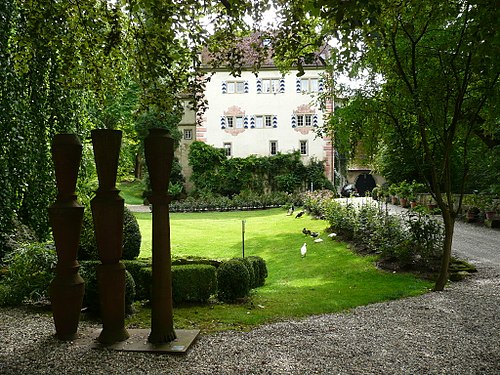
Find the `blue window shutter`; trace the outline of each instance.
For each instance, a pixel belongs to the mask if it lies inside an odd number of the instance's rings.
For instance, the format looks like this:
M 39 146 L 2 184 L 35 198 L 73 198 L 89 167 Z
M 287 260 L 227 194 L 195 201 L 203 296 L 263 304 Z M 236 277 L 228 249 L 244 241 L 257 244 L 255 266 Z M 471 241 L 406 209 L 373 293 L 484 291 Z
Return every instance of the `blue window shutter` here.
M 256 84 L 257 92 L 258 94 L 262 93 L 262 81 L 261 79 L 257 79 L 257 86 Z
M 301 93 L 301 80 L 300 78 L 296 78 L 296 91 L 297 93 Z
M 273 128 L 277 128 L 278 124 L 278 120 L 277 115 L 273 115 L 272 120 L 272 124 Z
M 250 126 L 252 129 L 255 128 L 255 116 L 251 116 L 250 121 Z
M 220 123 L 221 125 L 221 129 L 225 129 L 226 125 L 226 121 L 225 116 L 221 116 Z
M 296 126 L 297 121 L 296 119 L 296 115 L 294 114 L 292 114 L 291 118 L 291 122 L 292 128 L 295 128 Z
M 249 83 L 250 82 L 246 81 L 244 83 L 244 93 L 249 93 Z
M 281 78 L 279 82 L 279 93 L 285 93 L 285 79 L 283 78 Z
M 244 116 L 244 120 L 243 122 L 244 128 L 248 128 L 248 124 L 249 120 L 248 116 Z
M 318 90 L 319 92 L 323 92 L 324 90 L 324 81 L 321 77 L 318 82 Z
M 318 115 L 316 114 L 313 115 L 312 123 L 314 127 L 318 127 Z
M 226 81 L 223 81 L 221 86 L 222 94 L 226 94 L 227 92 L 227 85 Z

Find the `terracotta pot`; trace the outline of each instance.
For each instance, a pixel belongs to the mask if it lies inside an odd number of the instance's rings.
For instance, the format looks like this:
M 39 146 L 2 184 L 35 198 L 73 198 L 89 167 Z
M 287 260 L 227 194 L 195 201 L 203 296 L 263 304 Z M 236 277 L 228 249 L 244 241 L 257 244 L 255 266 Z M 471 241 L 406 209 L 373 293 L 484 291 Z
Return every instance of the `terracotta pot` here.
M 77 330 L 84 293 L 84 282 L 78 273 L 79 265 L 76 261 L 84 209 L 76 200 L 75 190 L 82 150 L 82 145 L 75 134 L 58 134 L 54 138 L 51 148 L 55 171 L 58 193 L 56 202 L 49 209 L 49 221 L 52 228 L 58 259 L 55 278 L 51 282 L 49 289 L 54 321 L 56 329 L 56 337 L 62 340 L 73 340 L 77 335 Z
M 415 201 L 410 201 L 410 206 L 412 209 L 416 208 L 417 204 L 417 202 Z
M 495 218 L 496 214 L 496 212 L 494 211 L 486 211 L 485 214 L 486 219 L 489 220 L 493 220 Z
M 392 196 L 394 197 L 391 197 L 391 202 L 393 205 L 397 205 L 398 203 L 398 198 L 396 196 Z
M 403 207 L 407 207 L 408 203 L 408 200 L 405 198 L 400 198 L 400 205 Z

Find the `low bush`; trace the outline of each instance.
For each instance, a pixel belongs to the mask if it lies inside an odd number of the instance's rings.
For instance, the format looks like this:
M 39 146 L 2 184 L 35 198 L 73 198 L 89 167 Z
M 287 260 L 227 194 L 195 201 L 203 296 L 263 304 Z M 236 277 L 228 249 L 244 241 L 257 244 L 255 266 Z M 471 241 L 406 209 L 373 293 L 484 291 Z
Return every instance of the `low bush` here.
M 172 291 L 174 303 L 189 302 L 206 302 L 210 296 L 216 293 L 217 288 L 216 267 L 208 260 L 199 258 L 188 263 L 182 263 L 172 266 Z M 123 261 L 127 269 L 132 275 L 135 281 L 136 287 L 136 300 L 151 300 L 152 274 L 152 269 L 150 260 L 130 260 L 128 261 Z
M 173 300 L 176 304 L 184 302 L 207 302 L 211 295 L 215 294 L 217 289 L 217 285 L 216 268 L 212 266 L 200 264 L 201 265 L 192 265 L 172 266 L 172 286 Z
M 236 259 L 232 259 L 222 263 L 217 270 L 218 296 L 218 299 L 225 302 L 233 302 L 238 299 L 248 296 L 250 289 L 250 275 L 247 266 L 242 262 Z
M 141 235 L 139 225 L 137 219 L 129 209 L 125 207 L 124 212 L 123 244 L 123 248 L 122 259 L 127 260 L 131 260 L 137 258 L 140 252 L 141 242 Z
M 247 258 L 232 258 L 235 260 L 242 262 L 247 269 L 248 270 L 249 278 L 249 287 L 250 289 L 254 288 L 254 286 L 256 282 L 256 277 L 253 265 L 252 264 Z
M 251 264 L 254 270 L 255 278 L 254 277 L 254 282 L 252 286 L 254 288 L 258 287 L 263 286 L 268 275 L 268 272 L 266 263 L 264 259 L 258 256 L 251 256 L 246 258 Z
M 23 245 L 17 249 L 7 254 L 4 259 L 5 264 L 8 270 L 0 282 L 0 305 L 18 305 L 26 301 L 36 302 L 42 300 L 48 299 L 49 295 L 48 291 L 50 283 L 55 275 L 55 267 L 57 263 L 57 256 L 53 243 L 33 243 Z

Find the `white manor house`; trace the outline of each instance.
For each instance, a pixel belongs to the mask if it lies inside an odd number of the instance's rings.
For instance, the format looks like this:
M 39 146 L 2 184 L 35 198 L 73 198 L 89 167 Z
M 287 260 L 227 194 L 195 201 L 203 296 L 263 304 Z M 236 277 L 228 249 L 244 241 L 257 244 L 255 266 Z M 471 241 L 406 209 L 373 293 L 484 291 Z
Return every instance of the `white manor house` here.
M 335 156 L 331 141 L 328 137 L 319 136 L 317 130 L 323 126 L 326 111 L 331 111 L 333 107 L 333 99 L 327 100 L 323 105 L 319 105 L 318 96 L 325 88 L 323 81 L 325 70 L 324 66 L 317 64 L 304 65 L 304 74 L 298 78 L 296 70 L 283 75 L 269 58 L 261 67 L 257 76 L 252 72 L 250 65 L 247 70 L 243 69 L 240 76 L 234 77 L 227 69 L 219 68 L 206 74 L 212 74 L 206 85 L 205 98 L 208 103 L 206 111 L 200 116 L 201 120 L 196 125 L 196 115 L 188 109 L 179 127 L 183 134 L 183 138 L 177 154 L 181 162 L 187 180 L 190 174 L 187 168 L 187 159 L 190 143 L 195 140 L 204 142 L 218 148 L 224 148 L 228 157 L 246 157 L 250 155 L 268 156 L 299 151 L 304 163 L 308 164 L 311 159 L 325 161 L 325 174 L 330 181 L 335 182 L 334 165 Z M 189 190 L 189 181 L 186 181 Z

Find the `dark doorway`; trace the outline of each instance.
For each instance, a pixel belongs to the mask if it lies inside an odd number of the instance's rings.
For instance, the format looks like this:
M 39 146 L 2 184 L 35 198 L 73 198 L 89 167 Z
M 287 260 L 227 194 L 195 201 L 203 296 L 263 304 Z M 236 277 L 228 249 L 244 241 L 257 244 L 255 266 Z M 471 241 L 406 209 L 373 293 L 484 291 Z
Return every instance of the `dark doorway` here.
M 371 192 L 372 190 L 376 185 L 375 181 L 372 175 L 368 173 L 363 173 L 358 176 L 355 186 L 356 186 L 359 196 L 363 197 L 364 196 L 366 195 L 366 192 Z

